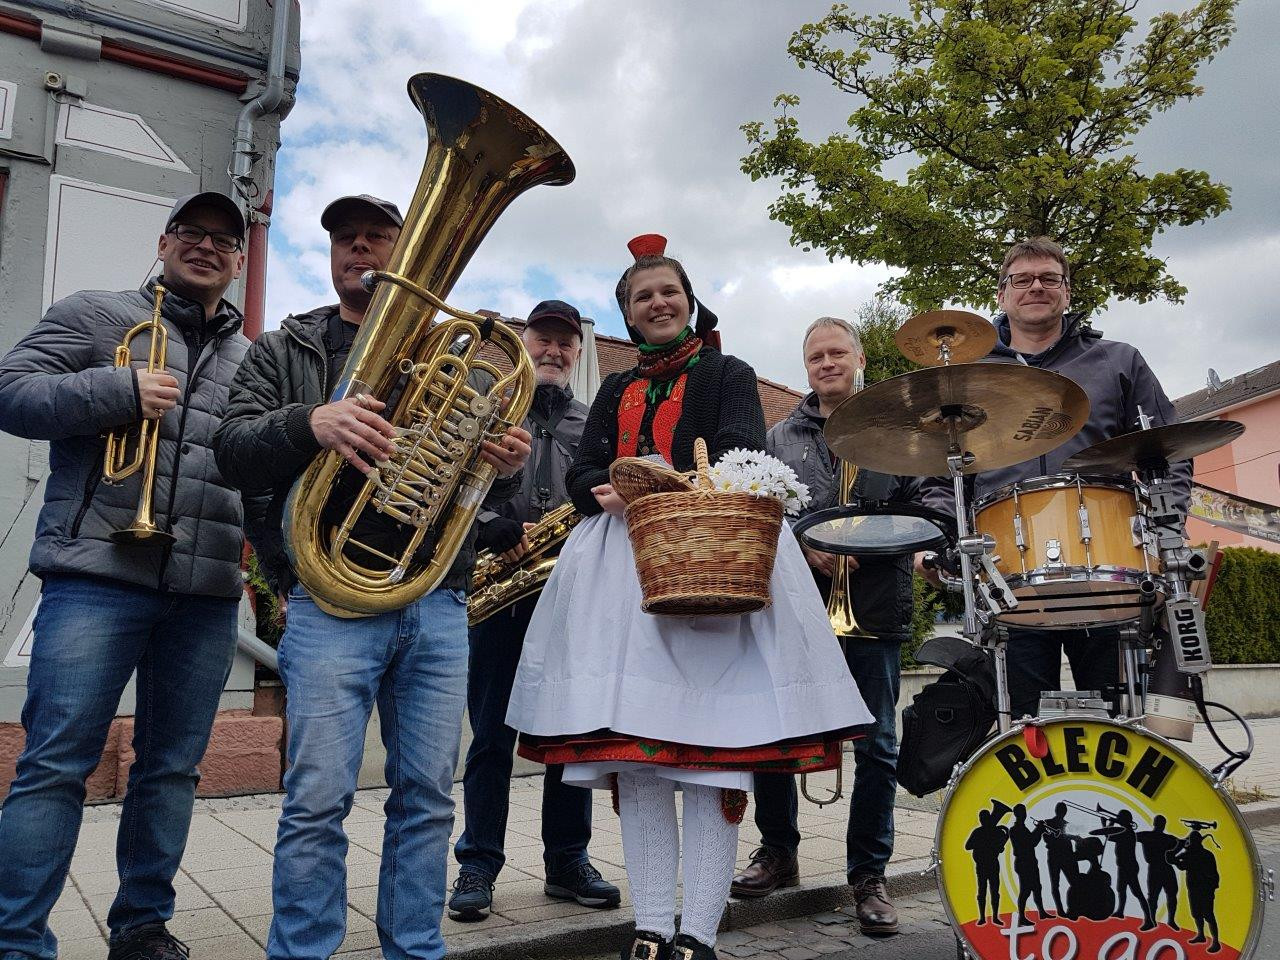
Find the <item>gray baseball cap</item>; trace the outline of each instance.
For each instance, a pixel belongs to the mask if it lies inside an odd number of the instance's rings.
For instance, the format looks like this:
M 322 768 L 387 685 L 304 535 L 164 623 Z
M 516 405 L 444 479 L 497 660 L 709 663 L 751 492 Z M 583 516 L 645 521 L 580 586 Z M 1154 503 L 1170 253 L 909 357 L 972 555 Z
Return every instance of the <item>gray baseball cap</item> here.
M 188 195 L 178 198 L 171 209 L 165 225 L 166 232 L 193 206 L 208 206 L 225 213 L 230 216 L 238 228 L 239 235 L 243 237 L 246 231 L 246 223 L 240 207 L 228 196 L 216 191 L 207 191 Z
M 322 228 L 330 232 L 343 222 L 345 217 L 355 212 L 378 215 L 385 217 L 398 227 L 403 227 L 403 217 L 395 203 L 365 194 L 340 197 L 327 205 L 321 216 Z

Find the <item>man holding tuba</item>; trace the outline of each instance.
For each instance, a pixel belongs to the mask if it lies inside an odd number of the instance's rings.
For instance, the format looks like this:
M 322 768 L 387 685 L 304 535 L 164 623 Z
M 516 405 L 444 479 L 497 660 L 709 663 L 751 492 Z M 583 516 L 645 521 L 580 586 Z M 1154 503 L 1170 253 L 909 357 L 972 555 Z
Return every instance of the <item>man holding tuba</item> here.
M 536 592 L 471 627 L 468 708 L 473 738 L 467 754 L 464 779 L 465 828 L 453 851 L 461 869 L 448 905 L 451 918 L 465 921 L 481 920 L 489 914 L 497 875 L 505 863 L 504 846 L 516 734 L 505 719 L 526 630 L 539 596 Z M 527 551 L 526 529 L 569 500 L 564 480 L 582 436 L 588 408 L 574 398 L 568 384 L 581 354 L 582 328 L 579 310 L 561 300 L 546 300 L 532 309 L 521 337 L 535 367 L 537 382 L 532 408 L 524 424 L 535 440 L 519 492 L 505 505 L 480 517 L 477 545 L 515 562 Z M 620 889 L 604 880 L 588 860 L 587 848 L 591 833 L 591 791 L 561 783 L 563 765 L 548 765 L 543 781 L 542 828 L 547 895 L 595 907 L 614 907 L 620 903 Z
M 270 580 L 288 599 L 286 630 L 279 647 L 281 675 L 286 687 L 289 734 L 286 794 L 277 837 L 273 883 L 274 916 L 266 949 L 270 960 L 325 960 L 343 943 L 346 921 L 346 838 L 342 822 L 351 809 L 371 710 L 378 702 L 390 794 L 379 883 L 377 922 L 384 952 L 393 956 L 440 957 L 444 951 L 440 928 L 453 809 L 451 791 L 465 698 L 468 647 L 466 593 L 474 558 L 474 532 L 468 535 L 440 586 L 400 609 L 355 619 L 338 616 L 321 607 L 296 580 L 284 550 L 281 525 L 291 484 L 323 450 L 338 451 L 354 468 L 343 472 L 330 502 L 336 516 L 343 514 L 375 463 L 391 456 L 396 427 L 383 418 L 385 403 L 365 395 L 328 402 L 373 297 L 360 281 L 365 271 L 386 269 L 404 221 L 396 205 L 370 195 L 342 197 L 325 207 L 320 224 L 330 233 L 332 277 L 339 303 L 285 318 L 280 329 L 265 332 L 251 347 L 233 383 L 228 413 L 214 441 L 219 466 L 253 506 L 248 531 Z M 518 489 L 520 468 L 529 454 L 529 434 L 511 427 L 500 445 L 485 441 L 481 456 L 500 473 L 485 502 L 488 508 L 504 502 Z M 396 533 L 392 520 L 376 513 L 362 518 L 352 536 L 363 544 L 388 552 Z
M 886 893 L 884 875 L 892 853 L 897 754 L 896 713 L 900 675 L 900 644 L 910 636 L 913 605 L 911 555 L 847 560 L 848 583 L 858 634 L 841 638 L 849 668 L 876 723 L 855 745 L 855 776 L 847 838 L 847 875 L 855 896 L 861 932 L 882 936 L 898 932 L 897 911 Z M 801 346 L 811 392 L 788 417 L 769 429 L 766 451 L 794 468 L 800 481 L 808 485 L 812 499 L 806 513 L 838 505 L 844 495 L 840 490 L 841 463 L 829 449 L 822 433 L 828 414 L 861 386 L 866 360 L 857 330 L 845 320 L 823 316 L 808 327 Z M 798 882 L 797 788 L 793 774 L 755 774 L 756 822 L 762 841 L 749 864 L 733 881 L 732 895 L 742 898 L 760 897 Z M 859 470 L 852 491 L 853 500 L 915 502 L 919 496 L 919 480 Z M 830 597 L 837 557 L 802 546 L 825 600 Z
M 52 305 L 39 323 L 0 362 L 0 430 L 50 443 L 50 470 L 29 569 L 43 581 L 22 716 L 27 738 L 0 819 L 0 956 L 55 957 L 58 947 L 48 918 L 64 886 L 80 827 L 87 779 L 97 766 L 122 693 L 137 672 L 134 751 L 117 843 L 119 890 L 107 916 L 111 960 L 186 956 L 186 949 L 165 930 L 176 904 L 173 883 L 187 840 L 198 772 L 235 649 L 242 541 L 240 499 L 215 470 L 210 441 L 227 402 L 231 378 L 248 345 L 239 311 L 221 297 L 244 265 L 245 220 L 236 204 L 224 194 L 207 192 L 182 198 L 172 207 L 157 246 L 162 273 L 139 290 L 78 292 Z

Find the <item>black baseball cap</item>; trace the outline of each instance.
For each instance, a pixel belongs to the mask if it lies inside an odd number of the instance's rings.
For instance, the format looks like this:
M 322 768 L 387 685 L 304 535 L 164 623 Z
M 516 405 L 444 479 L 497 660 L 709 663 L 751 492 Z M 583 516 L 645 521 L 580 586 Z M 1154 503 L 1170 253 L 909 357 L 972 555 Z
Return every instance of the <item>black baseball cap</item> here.
M 344 221 L 345 217 L 354 212 L 379 215 L 389 219 L 396 227 L 402 227 L 404 222 L 402 214 L 394 203 L 366 194 L 340 197 L 327 205 L 321 216 L 321 225 L 327 231 L 331 232 Z
M 536 305 L 530 313 L 527 320 L 527 325 L 532 326 L 544 320 L 557 320 L 567 325 L 581 337 L 582 333 L 582 325 L 579 311 L 571 305 L 561 300 L 545 300 Z
M 178 198 L 171 209 L 165 225 L 166 233 L 192 206 L 207 206 L 228 214 L 237 226 L 239 235 L 243 237 L 246 231 L 246 223 L 241 209 L 229 196 L 215 191 L 208 191 L 188 195 Z

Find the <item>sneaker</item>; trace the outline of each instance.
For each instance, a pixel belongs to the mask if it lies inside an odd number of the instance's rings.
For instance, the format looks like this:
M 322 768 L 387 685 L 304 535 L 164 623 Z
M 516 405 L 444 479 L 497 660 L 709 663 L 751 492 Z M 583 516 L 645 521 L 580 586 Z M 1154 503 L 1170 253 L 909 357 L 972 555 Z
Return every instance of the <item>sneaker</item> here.
M 598 870 L 589 862 L 584 862 L 566 873 L 554 876 L 548 876 L 544 888 L 546 895 L 555 899 L 574 900 L 581 905 L 599 908 L 612 908 L 620 905 L 621 895 L 618 887 L 604 880 Z
M 168 932 L 164 922 L 144 925 L 130 932 L 109 947 L 108 960 L 188 960 L 190 952 L 187 946 Z
M 494 885 L 481 875 L 473 871 L 462 871 L 454 882 L 452 892 L 447 905 L 450 918 L 464 922 L 471 922 L 483 920 L 488 916 L 492 905 Z

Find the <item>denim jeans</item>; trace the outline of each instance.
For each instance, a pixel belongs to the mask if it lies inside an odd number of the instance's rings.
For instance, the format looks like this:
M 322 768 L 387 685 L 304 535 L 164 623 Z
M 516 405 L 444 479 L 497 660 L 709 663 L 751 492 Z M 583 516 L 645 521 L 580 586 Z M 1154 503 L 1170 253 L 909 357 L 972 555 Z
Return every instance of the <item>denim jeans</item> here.
M 854 743 L 855 773 L 846 838 L 848 879 L 867 874 L 884 875 L 893 851 L 897 751 L 896 710 L 900 684 L 900 643 L 873 639 L 845 639 L 846 660 L 870 713 L 877 719 L 865 729 L 866 735 Z M 757 774 L 754 779 L 755 817 L 764 845 L 795 854 L 801 838 L 797 827 L 798 797 L 794 774 Z
M 468 682 L 468 712 L 474 737 L 466 757 L 464 784 L 465 829 L 454 847 L 455 857 L 464 870 L 477 873 L 493 883 L 505 862 L 504 850 L 516 732 L 504 722 L 525 634 L 538 598 L 530 597 L 471 628 Z M 542 836 L 546 876 L 555 877 L 586 861 L 591 829 L 591 791 L 562 783 L 563 765 L 550 765 L 545 770 L 542 799 Z
M 117 839 L 118 892 L 106 919 L 113 941 L 143 924 L 170 920 L 176 899 L 172 883 L 185 848 L 199 775 L 196 766 L 204 753 L 235 648 L 238 600 L 167 593 L 92 576 L 47 575 L 34 624 L 34 640 L 22 721 L 27 737 L 0 819 L 0 956 L 19 955 L 54 960 L 58 941 L 48 926 L 48 917 L 64 886 L 81 824 L 87 779 L 100 761 L 109 728 L 129 678 L 137 671 L 134 751 Z
M 1089 630 L 1081 629 L 1047 631 L 1010 628 L 1006 653 L 1006 663 L 1013 720 L 1025 715 L 1038 716 L 1041 691 L 1061 689 L 1061 660 L 1065 649 L 1077 690 L 1100 690 L 1118 682 L 1119 633 L 1116 627 L 1105 627 Z
M 286 795 L 277 835 L 273 879 L 274 916 L 266 949 L 270 960 L 328 960 L 344 939 L 347 907 L 345 819 L 353 804 L 367 727 L 375 700 L 379 710 L 388 784 L 376 920 L 382 951 L 387 960 L 436 960 L 446 954 L 440 928 L 446 882 L 448 843 L 453 821 L 452 783 L 459 748 L 467 669 L 467 617 L 465 595 L 459 591 L 440 588 L 399 611 L 358 619 L 340 619 L 323 612 L 297 587 L 289 595 L 286 630 L 279 646 L 280 672 L 286 688 L 288 729 Z

